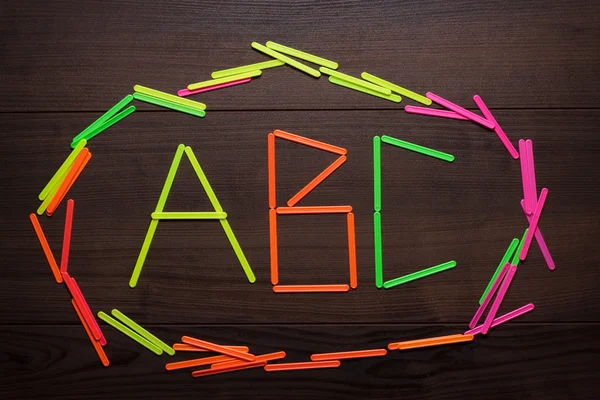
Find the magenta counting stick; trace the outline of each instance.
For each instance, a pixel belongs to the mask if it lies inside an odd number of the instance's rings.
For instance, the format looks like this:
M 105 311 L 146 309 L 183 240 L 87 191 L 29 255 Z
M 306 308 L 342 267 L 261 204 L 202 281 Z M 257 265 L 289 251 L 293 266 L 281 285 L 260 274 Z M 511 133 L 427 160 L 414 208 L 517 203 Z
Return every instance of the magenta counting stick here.
M 540 230 L 539 227 L 537 227 L 534 236 L 542 253 L 547 265 L 550 270 L 555 270 L 555 264 L 547 246 Z M 520 203 L 522 208 L 529 223 L 531 223 L 532 216 L 526 214 L 525 211 L 524 199 Z
M 88 326 L 94 337 L 102 346 L 106 346 L 106 340 L 90 309 L 88 304 L 83 295 L 75 279 L 65 272 L 66 273 L 62 273 L 63 279 L 74 300 L 77 304 Z
M 513 159 L 519 159 L 519 154 L 504 132 L 491 113 L 488 108 L 479 95 L 475 95 L 473 98 L 478 107 L 483 114 L 485 118 L 495 124 L 494 130 L 496 134 L 510 154 Z
M 183 97 L 204 92 L 206 92 L 219 89 L 237 85 L 247 83 L 251 81 L 251 78 L 247 78 L 239 80 L 220 84 L 194 90 L 182 89 L 177 92 L 178 96 Z
M 440 110 L 422 107 L 412 106 L 405 106 L 405 111 L 408 113 L 423 115 L 433 116 L 452 119 L 463 120 L 469 120 L 469 119 L 453 111 L 444 110 Z
M 520 260 L 525 260 L 532 242 L 533 237 L 538 225 L 548 193 L 548 189 L 544 187 L 541 191 L 539 201 L 538 199 L 537 205 L 533 214 L 531 218 L 530 225 L 529 229 L 526 236 L 519 256 Z
M 522 179 L 523 193 L 525 205 L 525 212 L 527 215 L 531 215 L 535 206 L 536 205 L 532 205 L 532 200 L 530 197 L 530 191 L 528 166 L 529 166 L 527 159 L 528 159 L 528 153 L 526 149 L 526 143 L 524 139 L 520 139 L 518 143 L 519 147 L 520 159 L 521 175 Z
M 533 153 L 532 142 L 529 138 L 526 142 L 527 162 L 527 168 L 528 174 L 529 188 L 531 203 L 531 208 L 533 209 L 538 200 L 536 183 L 534 162 Z
M 517 266 L 511 265 L 501 285 L 497 295 L 487 316 L 483 325 L 481 333 L 485 335 L 487 334 L 495 317 L 500 306 L 508 290 L 516 272 Z
M 487 294 L 482 303 L 477 310 L 475 314 L 469 324 L 469 328 L 472 329 L 476 326 L 479 320 L 496 292 L 508 270 L 510 268 L 510 264 L 508 261 L 503 267 L 494 282 Z
M 426 97 L 437 103 L 442 106 L 447 108 L 469 119 L 486 127 L 493 130 L 496 124 L 480 116 L 437 95 L 430 92 L 426 92 Z
M 534 306 L 533 302 L 528 304 L 510 312 L 499 317 L 494 319 L 491 325 L 491 328 L 495 327 L 516 318 L 533 310 Z M 476 335 L 482 332 L 483 325 L 479 325 L 473 329 L 464 332 L 464 335 Z

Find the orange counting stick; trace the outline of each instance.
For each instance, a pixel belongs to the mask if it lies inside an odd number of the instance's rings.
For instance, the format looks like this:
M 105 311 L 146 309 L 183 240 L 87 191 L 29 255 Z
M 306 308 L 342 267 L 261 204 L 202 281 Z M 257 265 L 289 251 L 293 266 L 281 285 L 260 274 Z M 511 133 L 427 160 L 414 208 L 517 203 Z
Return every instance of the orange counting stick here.
M 305 370 L 309 369 L 332 368 L 336 368 L 340 366 L 340 361 L 320 361 L 318 362 L 303 362 L 293 363 L 275 364 L 265 365 L 264 369 L 268 372 L 288 371 L 293 370 Z
M 175 351 L 192 352 L 209 352 L 209 350 L 186 344 L 178 343 L 176 343 L 172 346 Z M 246 346 L 226 346 L 226 345 L 222 347 L 226 347 L 229 348 L 243 352 L 248 352 L 249 348 Z
M 169 363 L 165 365 L 166 370 L 175 370 L 189 368 L 194 367 L 216 363 L 227 361 L 235 360 L 234 358 L 226 355 L 220 355 L 218 356 L 206 357 L 189 360 L 182 361 Z
M 331 152 L 336 154 L 343 155 L 347 155 L 347 150 L 343 148 L 335 146 L 294 134 L 279 130 L 274 130 L 274 136 L 284 139 L 312 147 Z
M 295 205 L 311 191 L 322 182 L 338 168 L 348 159 L 344 156 L 341 156 L 336 160 L 329 166 L 318 175 L 310 182 L 296 194 L 288 200 L 287 205 L 292 208 Z
M 452 335 L 430 338 L 403 342 L 391 343 L 388 345 L 388 349 L 393 350 L 390 346 L 395 347 L 400 350 L 405 350 L 417 348 L 434 346 L 455 343 L 465 342 L 472 341 L 475 335 L 471 335 L 455 334 L 457 335 Z
M 30 219 L 48 262 L 51 270 L 57 283 L 62 283 L 63 281 L 62 275 L 61 275 L 57 264 L 40 224 L 36 214 L 30 214 Z
M 235 350 L 206 341 L 186 336 L 182 336 L 182 340 L 184 343 L 199 347 L 219 353 L 227 355 L 240 359 L 247 361 L 255 361 L 255 356 L 249 353 L 245 353 L 240 351 Z
M 304 206 L 302 207 L 280 207 L 276 208 L 277 214 L 306 214 L 343 213 L 347 213 L 352 212 L 352 206 Z
M 68 262 L 70 247 L 72 226 L 74 207 L 74 200 L 69 199 L 67 203 L 64 231 L 63 238 L 63 244 L 61 256 L 61 261 L 60 270 L 61 274 L 67 273 L 68 267 Z
M 240 365 L 232 366 L 225 368 L 221 368 L 207 369 L 195 371 L 192 372 L 192 377 L 199 377 L 218 374 L 222 373 L 231 372 L 248 369 L 266 366 L 266 362 L 254 361 L 256 362 L 251 362 Z
M 331 284 L 329 285 L 277 285 L 272 288 L 275 293 L 300 293 L 305 292 L 307 293 L 312 292 L 348 292 L 350 288 L 347 284 Z
M 354 213 L 348 213 L 347 216 L 348 240 L 349 260 L 350 284 L 351 289 L 357 289 L 357 272 L 356 249 L 355 228 L 354 217 Z
M 276 208 L 276 186 L 275 163 L 275 137 L 271 132 L 268 136 L 268 179 L 269 201 L 269 208 Z
M 71 166 L 65 178 L 60 185 L 59 188 L 46 209 L 46 214 L 51 217 L 52 215 L 75 181 L 91 157 L 91 154 L 87 148 L 84 148 L 79 154 Z
M 266 362 L 274 360 L 281 359 L 286 357 L 286 354 L 283 350 L 278 352 L 270 353 L 256 356 L 255 362 Z M 237 360 L 232 361 L 220 362 L 211 366 L 211 369 L 217 369 L 222 368 L 239 365 L 245 365 L 249 362 Z
M 278 284 L 278 258 L 277 235 L 277 220 L 276 222 L 277 215 L 275 209 L 269 209 L 269 218 L 270 250 L 270 266 L 271 282 L 274 286 Z
M 104 367 L 108 367 L 110 363 L 100 343 L 94 338 L 92 333 L 74 299 L 72 299 L 71 302 L 85 330 L 92 343 L 92 344 L 98 355 Z
M 350 351 L 346 352 L 326 353 L 314 354 L 310 356 L 312 361 L 325 361 L 347 359 L 357 358 L 380 357 L 387 355 L 387 349 L 374 349 L 372 350 Z

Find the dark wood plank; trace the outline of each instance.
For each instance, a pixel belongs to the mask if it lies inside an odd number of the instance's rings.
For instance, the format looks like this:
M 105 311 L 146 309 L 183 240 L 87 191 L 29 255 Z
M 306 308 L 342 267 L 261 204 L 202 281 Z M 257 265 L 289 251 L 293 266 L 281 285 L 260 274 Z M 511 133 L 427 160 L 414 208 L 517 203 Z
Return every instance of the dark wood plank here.
M 6 399 L 44 398 L 49 399 L 141 399 L 154 398 L 187 399 L 198 396 L 219 399 L 258 397 L 262 399 L 300 399 L 315 398 L 358 399 L 363 398 L 445 400 L 482 398 L 489 399 L 598 399 L 597 366 L 600 349 L 597 338 L 600 333 L 598 324 L 555 325 L 521 324 L 515 322 L 492 331 L 487 337 L 477 337 L 474 342 L 401 352 L 395 351 L 382 358 L 343 361 L 339 369 L 267 373 L 260 369 L 194 379 L 185 371 L 165 371 L 164 363 L 201 356 L 179 353 L 172 357 L 155 355 L 108 327 L 104 329 L 108 342 L 106 349 L 112 365 L 106 369 L 101 366 L 82 328 L 77 326 L 4 326 L 0 329 L 2 365 L 0 377 L 0 395 Z M 311 353 L 384 347 L 391 340 L 412 339 L 460 332 L 460 326 L 405 327 L 394 325 L 372 326 L 229 326 L 213 327 L 187 326 L 147 327 L 170 343 L 187 334 L 224 343 L 244 343 L 256 354 L 282 350 L 287 351 L 289 361 L 307 361 Z
M 93 309 L 125 308 L 142 323 L 298 323 L 469 322 L 479 297 L 512 237 L 520 236 L 526 225 L 518 204 L 522 197 L 518 162 L 511 159 L 494 134 L 470 123 L 427 118 L 388 111 L 354 112 L 350 111 L 300 112 L 212 112 L 203 120 L 171 112 L 137 112 L 89 143 L 94 157 L 71 192 L 76 204 L 70 271 L 79 281 Z M 506 301 L 506 311 L 532 301 L 537 308 L 526 321 L 599 321 L 600 303 L 596 282 L 599 254 L 596 244 L 599 231 L 597 154 L 600 149 L 600 111 L 497 111 L 496 115 L 515 144 L 520 136 L 534 139 L 538 186 L 551 190 L 541 226 L 558 266 L 555 272 L 548 271 L 536 246 L 523 265 Z M 356 212 L 359 265 L 359 290 L 348 294 L 273 295 L 269 281 L 267 202 L 266 135 L 276 127 L 348 148 L 349 161 L 305 200 L 305 204 L 351 204 Z M 51 323 L 74 322 L 66 291 L 53 281 L 26 215 L 38 208 L 37 193 L 67 154 L 71 137 L 97 116 L 93 113 L 53 113 L 45 114 L 3 114 L 0 119 L 2 141 L 0 183 L 11 189 L 3 194 L 4 223 L 0 224 L 0 251 L 3 267 L 0 313 L 5 323 Z M 219 226 L 210 222 L 161 222 L 137 288 L 131 290 L 127 284 L 177 143 L 182 142 L 193 146 L 259 279 L 255 285 L 248 284 Z M 303 218 L 285 216 L 280 219 L 281 280 L 292 283 L 347 283 L 345 223 L 337 217 Z M 454 258 L 458 262 L 457 269 L 388 291 L 376 290 L 373 282 L 372 217 L 372 135 L 388 134 L 455 154 L 456 162 L 449 164 L 390 147 L 383 149 L 384 181 L 384 251 L 386 280 Z M 327 154 L 289 143 L 277 142 L 280 205 L 334 159 Z M 208 210 L 208 204 L 188 164 L 184 162 L 167 205 L 167 210 Z M 59 258 L 64 210 L 62 205 L 55 216 L 41 221 Z
M 173 93 L 187 84 L 208 78 L 211 71 L 266 60 L 264 56 L 250 48 L 251 41 L 278 41 L 338 61 L 341 71 L 357 75 L 366 70 L 420 92 L 433 91 L 463 104 L 474 106 L 470 97 L 477 92 L 494 108 L 597 107 L 600 100 L 598 81 L 600 61 L 598 3 L 574 1 L 527 2 L 515 0 L 496 2 L 465 1 L 453 2 L 425 1 L 396 3 L 379 1 L 359 2 L 345 0 L 324 3 L 318 1 L 248 2 L 233 1 L 168 3 L 164 2 L 132 1 L 122 5 L 74 1 L 4 1 L 0 13 L 1 89 L 11 95 L 0 98 L 0 111 L 61 111 L 106 109 L 131 90 L 134 84 L 142 84 Z M 331 85 L 324 78 L 317 80 L 286 67 L 267 71 L 262 78 L 248 85 L 198 96 L 214 110 L 399 108 L 398 105 Z

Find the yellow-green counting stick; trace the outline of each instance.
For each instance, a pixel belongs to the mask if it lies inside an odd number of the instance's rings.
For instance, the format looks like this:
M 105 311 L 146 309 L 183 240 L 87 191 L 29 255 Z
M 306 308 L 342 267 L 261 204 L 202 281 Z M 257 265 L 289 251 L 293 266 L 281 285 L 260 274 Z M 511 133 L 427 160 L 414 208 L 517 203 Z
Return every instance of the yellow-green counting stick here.
M 266 42 L 266 47 L 272 49 L 281 53 L 285 54 L 319 65 L 332 69 L 337 69 L 338 65 L 336 62 L 320 57 L 295 49 L 286 46 L 270 41 Z
M 136 110 L 136 107 L 132 105 L 127 108 L 108 120 L 101 124 L 96 126 L 93 130 L 87 132 L 83 137 L 84 139 L 88 141 L 90 140 L 126 117 L 131 114 Z M 77 141 L 74 140 L 71 145 L 73 149 L 76 145 Z
M 151 215 L 152 219 L 160 220 L 167 219 L 224 219 L 228 216 L 225 212 L 153 212 Z
M 392 91 L 388 88 L 382 87 L 355 77 L 336 71 L 335 71 L 328 68 L 322 67 L 318 69 L 323 73 L 354 84 L 371 90 L 386 95 L 391 95 Z
M 46 210 L 48 206 L 52 200 L 55 196 L 58 190 L 65 179 L 69 171 L 72 164 L 72 162 L 68 168 L 61 172 L 61 175 L 54 185 L 51 189 L 50 192 L 43 201 L 37 210 L 37 215 L 42 215 Z
M 134 288 L 136 285 L 140 275 L 151 243 L 157 227 L 159 220 L 155 219 L 152 219 L 137 260 L 129 283 L 130 287 Z M 175 176 L 185 149 L 185 145 L 180 144 L 177 149 L 162 190 L 156 207 L 155 212 L 163 212 L 164 207 Z
M 205 111 L 194 108 L 187 107 L 180 104 L 150 96 L 140 93 L 136 92 L 134 95 L 134 99 L 174 110 L 203 118 L 206 114 Z
M 217 79 L 215 79 L 194 83 L 187 86 L 188 90 L 194 90 L 207 87 L 221 84 L 235 81 L 243 79 L 257 77 L 262 74 L 262 70 L 254 70 L 252 71 L 228 76 Z
M 207 106 L 203 103 L 188 99 L 153 89 L 149 88 L 139 85 L 134 85 L 134 92 L 140 93 L 160 99 L 181 105 L 185 107 L 191 108 L 199 110 L 205 110 Z
M 227 220 L 223 218 L 220 222 L 232 247 L 250 283 L 254 283 L 256 280 L 255 276 L 241 248 Z
M 157 346 L 129 328 L 118 321 L 114 319 L 104 312 L 100 311 L 97 315 L 102 320 L 132 339 L 148 349 L 158 355 L 162 355 L 163 351 Z
M 273 50 L 268 48 L 261 44 L 256 42 L 252 42 L 251 46 L 255 49 L 268 55 L 304 72 L 312 76 L 317 78 L 321 76 L 321 73 L 317 70 L 307 66 L 297 61 L 290 58 L 285 55 Z
M 216 79 L 249 72 L 277 67 L 285 65 L 285 63 L 276 59 L 263 62 L 241 66 L 212 72 L 211 77 L 212 79 Z
M 185 152 L 204 189 L 207 194 L 212 205 L 216 212 L 223 212 L 223 209 L 220 204 L 208 180 L 195 156 L 191 147 L 187 146 L 186 145 Z
M 347 81 L 342 79 L 337 78 L 333 76 L 330 76 L 328 81 L 337 85 L 341 86 L 358 91 L 398 103 L 401 101 L 401 97 L 395 94 L 386 95 L 381 93 L 353 83 Z
M 40 193 L 38 197 L 40 201 L 45 200 L 56 184 L 60 180 L 62 182 L 61 176 L 64 180 L 64 176 L 73 162 L 88 142 L 85 140 L 80 140 L 69 155 Z
M 174 349 L 162 341 L 154 335 L 136 323 L 124 314 L 117 309 L 113 309 L 111 312 L 113 316 L 119 320 L 137 333 L 169 355 L 172 356 L 176 353 Z
M 76 143 L 88 133 L 110 119 L 126 106 L 133 100 L 133 95 L 129 94 L 112 107 L 105 113 L 95 121 L 86 128 L 71 141 L 74 143 Z
M 378 85 L 389 89 L 401 95 L 428 106 L 432 105 L 432 100 L 426 97 L 394 84 L 390 82 L 373 75 L 366 72 L 362 72 L 361 77 L 365 80 L 371 82 Z

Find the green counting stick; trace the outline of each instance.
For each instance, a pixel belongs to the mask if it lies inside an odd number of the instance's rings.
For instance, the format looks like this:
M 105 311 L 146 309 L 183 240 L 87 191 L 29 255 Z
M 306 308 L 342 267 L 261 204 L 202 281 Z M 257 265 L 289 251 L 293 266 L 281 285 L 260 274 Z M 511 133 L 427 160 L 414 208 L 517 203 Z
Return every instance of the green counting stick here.
M 222 84 L 232 82 L 243 79 L 257 77 L 262 75 L 262 70 L 254 70 L 247 72 L 238 74 L 210 80 L 194 83 L 187 86 L 188 90 L 194 90 L 203 88 Z
M 189 159 L 192 166 L 198 177 L 212 205 L 216 212 L 223 212 L 223 209 L 220 204 L 208 180 L 195 156 L 191 147 L 187 146 L 185 148 L 185 152 Z
M 509 260 L 513 255 L 515 250 L 519 244 L 519 239 L 514 238 L 511 242 L 500 262 L 497 268 L 491 278 L 480 299 L 479 304 L 481 305 L 495 281 L 503 267 Z
M 401 97 L 397 95 L 393 94 L 387 95 L 381 93 L 370 89 L 363 86 L 357 85 L 351 82 L 331 76 L 327 79 L 332 83 L 341 86 L 358 91 L 374 96 L 378 97 L 394 102 L 398 103 L 401 101 Z
M 373 139 L 373 148 L 374 170 L 374 211 L 381 211 L 381 151 L 380 149 L 381 145 L 381 141 L 379 136 L 375 136 Z
M 281 53 L 289 55 L 312 63 L 326 67 L 332 69 L 337 69 L 338 65 L 336 62 L 301 51 L 270 41 L 266 42 L 266 47 L 272 49 Z
M 211 77 L 213 79 L 217 79 L 230 76 L 254 71 L 267 69 L 282 66 L 286 64 L 280 60 L 272 60 L 253 64 L 212 72 Z
M 219 220 L 233 249 L 250 283 L 254 283 L 256 280 L 255 276 L 241 248 L 227 220 L 223 219 L 224 220 Z
M 425 277 L 456 267 L 456 261 L 448 261 L 448 262 L 432 267 L 388 281 L 383 284 L 383 288 L 387 289 L 403 284 Z
M 115 115 L 126 106 L 133 100 L 133 95 L 130 94 L 126 96 L 90 125 L 79 134 L 73 138 L 72 142 L 76 142 L 82 138 L 88 133 L 107 121 Z
M 376 287 L 379 289 L 383 287 L 383 277 L 382 254 L 382 237 L 381 220 L 381 216 L 379 212 L 374 212 L 374 242 L 375 258 L 375 277 Z
M 148 349 L 158 355 L 162 355 L 163 351 L 157 346 L 129 328 L 118 321 L 114 319 L 104 312 L 100 311 L 97 315 L 102 320 L 132 339 Z
M 388 81 L 382 79 L 376 76 L 370 74 L 366 72 L 361 73 L 361 78 L 365 80 L 375 84 L 389 89 L 394 92 L 418 102 L 428 106 L 432 105 L 432 100 L 426 97 L 394 84 Z
M 419 153 L 432 157 L 440 159 L 449 162 L 454 162 L 454 156 L 446 153 L 415 144 L 391 137 L 384 135 L 381 138 L 382 142 L 399 147 Z
M 140 93 L 134 93 L 134 99 L 174 110 L 203 118 L 206 114 L 205 111 L 188 107 L 172 102 L 160 99 Z
M 172 357 L 175 353 L 175 350 L 148 331 L 139 325 L 125 315 L 125 314 L 114 308 L 111 312 L 114 317 L 118 319 L 123 323 L 147 340 Z
M 295 60 L 290 58 L 283 54 L 268 48 L 257 42 L 252 42 L 251 46 L 255 49 L 283 62 L 308 74 L 312 76 L 317 78 L 321 76 L 321 73 L 317 70 L 307 66 Z
M 224 212 L 153 212 L 151 215 L 152 219 L 160 220 L 167 219 L 213 219 L 225 219 L 228 215 Z
M 374 91 L 386 95 L 391 95 L 392 93 L 390 89 L 382 87 L 366 81 L 357 78 L 340 72 L 329 69 L 329 68 L 322 67 L 318 69 L 323 73 L 340 79 L 354 84 Z
M 518 266 L 520 261 L 519 256 L 521 252 L 525 238 L 527 234 L 529 228 L 526 228 L 525 230 L 522 238 L 511 262 L 511 265 Z
M 62 182 L 61 176 L 64 180 L 64 176 L 68 170 L 71 165 L 84 147 L 86 146 L 87 142 L 86 140 L 80 140 L 72 151 L 39 194 L 38 198 L 41 201 L 45 200 L 48 195 L 52 190 L 57 183 Z
M 92 130 L 86 133 L 83 138 L 88 141 L 112 126 L 134 112 L 136 110 L 135 106 L 131 106 L 119 113 L 105 122 L 97 126 Z M 73 149 L 77 143 L 74 138 L 74 141 L 70 144 Z

